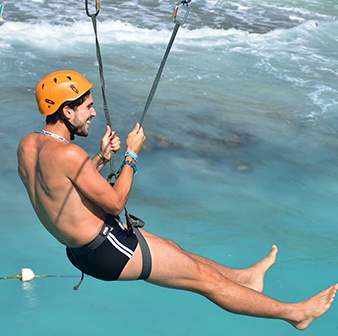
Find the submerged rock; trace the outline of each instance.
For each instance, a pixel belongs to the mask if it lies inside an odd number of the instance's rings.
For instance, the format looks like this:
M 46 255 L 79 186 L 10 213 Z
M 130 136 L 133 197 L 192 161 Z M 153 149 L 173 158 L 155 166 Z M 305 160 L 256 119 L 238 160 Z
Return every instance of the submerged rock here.
M 254 165 L 249 162 L 244 161 L 240 161 L 238 164 L 237 169 L 238 171 L 243 172 L 249 172 L 253 170 L 254 170 Z
M 183 146 L 180 142 L 176 141 L 173 140 L 163 136 L 160 136 L 156 134 L 152 134 L 151 136 L 147 136 L 147 140 L 142 147 L 146 150 L 167 149 L 167 150 L 172 149 L 183 148 Z

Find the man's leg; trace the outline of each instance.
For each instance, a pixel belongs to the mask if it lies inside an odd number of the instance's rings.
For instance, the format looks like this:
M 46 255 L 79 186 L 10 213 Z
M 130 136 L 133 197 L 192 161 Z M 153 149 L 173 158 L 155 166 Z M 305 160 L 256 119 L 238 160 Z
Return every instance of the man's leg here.
M 290 323 L 298 329 L 305 329 L 312 321 L 320 316 L 328 310 L 335 297 L 338 285 L 332 286 L 315 296 L 306 301 L 293 304 L 280 302 L 256 291 L 238 284 L 224 277 L 217 269 L 210 265 L 193 258 L 188 254 L 183 252 L 179 247 L 164 239 L 150 234 L 144 233 L 146 239 L 152 254 L 152 263 L 153 265 L 151 274 L 147 281 L 157 285 L 171 288 L 182 289 L 198 293 L 204 296 L 222 308 L 233 313 L 242 314 L 251 316 L 282 319 Z M 142 256 L 139 246 L 133 256 L 126 266 L 121 275 L 119 280 L 132 280 L 137 279 L 141 272 L 142 264 Z
M 268 256 L 258 262 L 252 266 L 248 268 L 244 269 L 238 269 L 230 268 L 214 261 L 198 255 L 189 252 L 184 250 L 180 246 L 170 240 L 169 242 L 175 245 L 192 258 L 203 263 L 211 266 L 214 268 L 226 278 L 243 286 L 262 292 L 264 287 L 264 278 L 265 274 L 270 267 L 275 263 L 278 250 L 276 245 L 273 245 L 271 251 Z
M 227 267 L 221 264 L 206 258 L 189 252 L 183 249 L 177 244 L 170 240 L 166 241 L 178 248 L 183 252 L 195 260 L 199 261 L 203 263 L 211 266 L 214 268 L 225 277 L 230 280 L 246 287 L 262 292 L 264 285 L 264 278 L 265 274 L 270 267 L 274 264 L 276 260 L 276 256 L 278 251 L 277 246 L 273 245 L 271 251 L 267 257 L 261 260 L 252 266 L 248 268 L 244 269 L 236 269 Z M 158 237 L 144 230 L 142 230 L 142 234 L 143 234 L 145 238 L 154 237 Z

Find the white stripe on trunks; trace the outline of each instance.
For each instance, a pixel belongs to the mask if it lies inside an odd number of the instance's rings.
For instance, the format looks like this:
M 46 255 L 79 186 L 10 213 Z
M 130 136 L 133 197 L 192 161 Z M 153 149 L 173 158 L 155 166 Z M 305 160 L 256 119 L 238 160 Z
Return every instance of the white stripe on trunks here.
M 119 241 L 118 240 L 111 232 L 107 237 L 111 244 L 122 253 L 128 257 L 129 258 L 131 258 L 132 257 L 134 252 L 130 249 L 124 245 Z

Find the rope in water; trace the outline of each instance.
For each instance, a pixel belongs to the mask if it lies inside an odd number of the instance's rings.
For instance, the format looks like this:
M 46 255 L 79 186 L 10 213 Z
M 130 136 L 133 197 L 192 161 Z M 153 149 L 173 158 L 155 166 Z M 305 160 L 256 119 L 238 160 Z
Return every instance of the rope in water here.
M 54 277 L 80 277 L 77 275 L 47 275 L 43 274 L 41 275 L 35 275 L 34 278 L 41 277 L 41 278 Z M 0 277 L 0 280 L 13 279 L 18 279 L 22 280 L 22 276 L 20 275 L 15 275 L 17 276 Z
M 22 268 L 21 270 L 21 274 L 19 275 L 3 277 L 0 277 L 0 280 L 13 279 L 19 279 L 26 282 L 26 281 L 30 281 L 38 277 L 44 278 L 55 277 L 79 277 L 76 275 L 48 275 L 44 274 L 40 275 L 35 275 L 35 274 L 31 269 L 27 268 Z

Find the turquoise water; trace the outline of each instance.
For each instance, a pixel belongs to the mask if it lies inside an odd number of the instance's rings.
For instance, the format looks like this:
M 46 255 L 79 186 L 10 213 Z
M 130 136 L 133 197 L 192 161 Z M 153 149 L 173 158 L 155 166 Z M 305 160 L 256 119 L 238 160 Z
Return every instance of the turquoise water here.
M 277 262 L 266 276 L 265 293 L 279 300 L 293 302 L 305 299 L 338 280 L 336 206 L 338 191 L 337 154 L 337 95 L 338 5 L 333 1 L 235 1 L 192 1 L 188 22 L 179 31 L 153 102 L 144 123 L 147 139 L 138 164 L 139 170 L 128 205 L 129 210 L 144 219 L 150 232 L 172 239 L 190 251 L 207 256 L 232 267 L 247 267 L 266 255 L 274 243 L 280 250 Z M 0 86 L 1 116 L 0 135 L 2 164 L 0 168 L 0 230 L 2 239 L 0 276 L 18 275 L 22 267 L 32 268 L 36 274 L 79 275 L 66 258 L 64 248 L 41 227 L 16 172 L 16 148 L 23 135 L 43 128 L 44 120 L 37 111 L 33 90 L 41 78 L 52 71 L 67 68 L 82 71 L 95 85 L 93 92 L 98 115 L 91 124 L 90 137 L 75 140 L 92 155 L 96 154 L 105 127 L 91 22 L 86 16 L 82 2 L 36 0 L 29 3 L 19 0 L 14 3 L 4 2 L 3 19 L 0 23 Z M 87 277 L 78 292 L 71 290 L 79 278 L 35 278 L 30 284 L 16 280 L 1 280 L 1 330 L 4 335 L 98 335 L 102 334 L 149 335 L 291 335 L 298 333 L 284 322 L 238 316 L 224 312 L 203 298 L 193 294 L 156 287 L 142 282 L 106 283 Z M 148 93 L 174 26 L 170 18 L 174 2 L 126 1 L 103 1 L 98 26 L 107 85 L 108 102 L 115 128 L 123 140 L 140 118 Z M 337 308 L 335 303 L 328 312 L 303 333 L 309 335 L 337 335 Z M 122 159 L 123 147 L 116 159 L 116 166 Z

